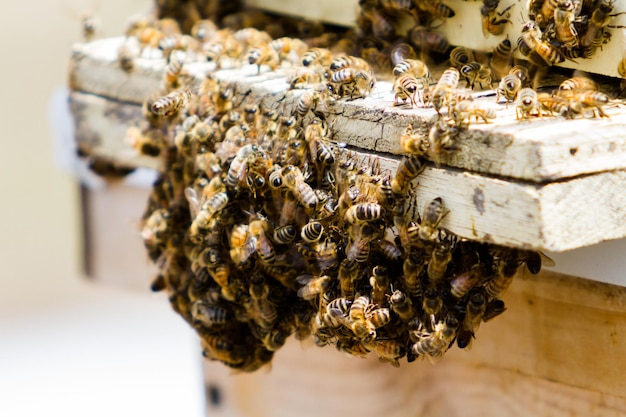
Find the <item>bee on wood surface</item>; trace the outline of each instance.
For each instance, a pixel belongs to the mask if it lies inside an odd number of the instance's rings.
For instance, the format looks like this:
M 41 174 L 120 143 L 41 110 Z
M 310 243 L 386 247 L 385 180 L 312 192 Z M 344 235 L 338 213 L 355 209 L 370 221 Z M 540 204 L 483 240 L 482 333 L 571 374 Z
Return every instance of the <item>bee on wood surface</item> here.
M 459 70 L 465 65 L 475 61 L 475 58 L 472 50 L 465 47 L 460 46 L 455 48 L 450 52 L 450 56 L 449 58 L 451 66 Z
M 482 29 L 484 37 L 487 38 L 489 34 L 496 35 L 501 35 L 504 30 L 504 25 L 507 23 L 511 23 L 509 10 L 515 5 L 513 3 L 500 12 L 496 12 L 501 0 L 483 0 L 483 4 L 481 8 L 481 17 Z
M 542 112 L 540 104 L 538 100 L 536 91 L 530 88 L 522 88 L 518 93 L 516 101 L 516 116 L 517 120 L 524 120 L 529 119 L 534 116 L 538 117 L 542 117 Z
M 502 97 L 506 100 L 507 107 L 509 102 L 514 102 L 518 94 L 522 87 L 522 82 L 519 77 L 513 74 L 509 74 L 504 77 L 501 80 L 496 91 L 496 102 L 499 102 Z
M 403 75 L 411 75 L 417 79 L 425 82 L 429 82 L 431 76 L 428 68 L 424 62 L 420 60 L 416 59 L 406 59 L 399 62 L 393 69 L 393 73 L 394 77 L 399 77 Z
M 482 89 L 489 88 L 492 80 L 491 75 L 491 70 L 486 66 L 474 61 L 467 64 L 460 68 L 460 75 L 464 77 L 466 81 L 466 86 L 471 89 L 475 89 L 474 88 L 477 83 Z
M 449 68 L 443 72 L 439 80 L 431 93 L 431 103 L 437 112 L 440 113 L 440 110 L 447 101 L 449 96 L 453 90 L 457 87 L 460 75 L 460 72 L 455 68 Z
M 400 105 L 399 100 L 402 100 L 402 104 L 406 104 L 407 99 L 412 107 L 418 106 L 423 108 L 424 102 L 421 92 L 424 88 L 423 83 L 413 76 L 409 74 L 403 74 L 396 78 L 393 85 L 394 95 L 394 106 Z
M 258 69 L 258 75 L 261 71 L 261 67 L 264 65 L 267 66 L 272 70 L 276 70 L 280 64 L 280 57 L 277 51 L 273 48 L 268 45 L 260 45 L 249 50 L 246 57 L 247 62 L 251 65 L 256 65 Z
M 458 150 L 455 139 L 458 132 L 458 128 L 455 124 L 454 120 L 446 117 L 439 120 L 431 127 L 428 138 L 429 143 L 428 150 L 428 158 L 438 166 L 442 164 L 445 158 L 452 153 Z
M 155 115 L 163 117 L 168 117 L 178 113 L 181 109 L 187 105 L 191 96 L 191 91 L 188 89 L 179 89 L 154 101 L 151 106 L 151 110 Z

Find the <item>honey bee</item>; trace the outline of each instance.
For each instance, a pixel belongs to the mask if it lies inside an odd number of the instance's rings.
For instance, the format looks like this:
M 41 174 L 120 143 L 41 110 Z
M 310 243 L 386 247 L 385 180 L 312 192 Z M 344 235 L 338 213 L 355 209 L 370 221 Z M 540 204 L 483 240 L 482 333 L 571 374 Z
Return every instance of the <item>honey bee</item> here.
M 552 114 L 556 113 L 566 118 L 574 118 L 574 113 L 570 107 L 570 100 L 565 98 L 553 95 L 546 93 L 538 93 L 537 98 L 543 109 Z
M 601 46 L 606 38 L 605 28 L 623 28 L 623 26 L 613 26 L 609 25 L 610 21 L 616 16 L 623 14 L 625 12 L 615 13 L 611 14 L 615 1 L 607 0 L 601 0 L 594 10 L 588 20 L 588 21 L 585 33 L 580 38 L 580 45 L 583 50 L 583 57 L 590 57 L 593 53 L 596 47 Z
M 409 254 L 404 260 L 403 265 L 403 275 L 405 290 L 410 296 L 416 299 L 422 296 L 422 284 L 421 279 L 426 265 L 422 254 L 413 252 Z
M 287 81 L 289 84 L 291 89 L 302 89 L 309 88 L 318 84 L 322 82 L 322 75 L 317 71 L 313 69 L 304 67 L 306 68 L 301 68 L 295 71 L 288 77 Z
M 400 343 L 394 340 L 377 340 L 367 345 L 368 349 L 376 353 L 382 361 L 389 363 L 395 367 L 400 367 L 398 360 L 406 355 L 406 348 Z
M 308 48 L 308 46 L 301 39 L 286 37 L 280 37 L 282 38 L 275 39 L 268 44 L 270 48 L 277 52 L 280 61 L 288 61 L 295 65 L 301 63 L 302 57 Z
M 187 89 L 178 89 L 169 94 L 162 97 L 154 101 L 151 106 L 151 110 L 155 115 L 163 117 L 169 117 L 177 113 L 188 104 L 191 95 L 191 91 Z
M 451 295 L 458 299 L 462 298 L 475 286 L 479 283 L 485 274 L 484 266 L 479 263 L 474 265 L 467 271 L 453 278 L 450 282 L 450 291 Z
M 244 363 L 244 358 L 241 354 L 245 351 L 238 346 L 237 346 L 226 337 L 209 334 L 201 334 L 202 352 L 203 356 L 209 359 L 218 360 L 230 366 L 238 366 Z
M 448 316 L 444 321 L 440 321 L 435 325 L 432 333 L 423 333 L 419 335 L 419 340 L 411 346 L 412 353 L 416 355 L 427 355 L 431 358 L 436 358 L 442 356 L 447 350 L 453 341 L 459 326 L 458 320 L 453 316 Z
M 390 279 L 387 268 L 381 265 L 376 265 L 372 270 L 372 275 L 370 278 L 370 285 L 372 286 L 371 297 L 372 303 L 377 305 L 383 307 L 388 304 L 387 296 L 390 291 Z
M 269 225 L 267 219 L 257 214 L 255 219 L 250 221 L 249 226 L 249 233 L 248 240 L 250 245 L 254 247 L 257 254 L 262 263 L 270 265 L 276 260 L 276 253 L 267 235 L 269 229 Z
M 482 89 L 490 87 L 491 83 L 491 70 L 486 66 L 474 61 L 469 63 L 465 65 L 460 69 L 460 73 L 465 79 L 467 84 L 466 86 L 472 89 L 474 89 L 475 84 L 479 84 Z
M 456 88 L 458 84 L 460 73 L 456 68 L 449 68 L 443 72 L 439 80 L 431 93 L 431 103 L 436 110 L 438 114 L 443 106 L 452 90 Z
M 287 245 L 291 243 L 295 240 L 297 233 L 296 228 L 292 225 L 283 225 L 285 226 L 275 227 L 273 234 L 273 238 L 274 242 L 278 244 Z
M 329 66 L 330 72 L 336 72 L 342 69 L 347 68 L 351 68 L 357 70 L 367 71 L 367 72 L 371 71 L 369 64 L 364 59 L 357 57 L 349 55 L 342 55 L 332 60 Z M 327 74 L 326 78 L 330 78 L 331 74 Z
M 231 319 L 231 315 L 229 311 L 222 307 L 209 303 L 204 300 L 200 299 L 191 304 L 191 315 L 194 321 L 200 323 L 204 326 L 209 328 L 218 325 L 224 325 Z
M 465 47 L 459 46 L 451 50 L 449 57 L 450 65 L 458 70 L 459 70 L 464 66 L 470 63 L 475 61 L 473 51 Z
M 258 70 L 258 74 L 260 74 L 262 65 L 267 65 L 272 71 L 277 69 L 280 64 L 280 58 L 278 52 L 273 48 L 268 45 L 260 45 L 249 50 L 246 57 L 247 61 L 250 65 L 257 65 Z
M 533 21 L 530 21 L 522 26 L 522 39 L 530 49 L 528 56 L 528 59 L 534 64 L 540 66 L 550 66 L 558 64 L 564 61 L 564 57 L 560 51 L 549 43 L 543 40 L 543 35 L 537 23 Z M 552 0 L 548 0 L 547 2 L 553 1 Z
M 379 219 L 383 216 L 384 212 L 384 208 L 380 204 L 374 203 L 360 203 L 352 206 L 347 210 L 344 217 L 344 221 L 349 224 L 356 224 L 362 222 L 370 222 L 375 221 Z
M 406 74 L 411 75 L 416 78 L 424 80 L 424 82 L 429 82 L 431 76 L 428 68 L 424 62 L 420 60 L 416 59 L 406 59 L 396 64 L 393 69 L 393 73 L 394 77 L 399 77 Z
M 303 240 L 307 243 L 315 243 L 319 241 L 323 235 L 324 229 L 323 225 L 318 221 L 311 221 L 302 227 L 301 232 L 301 236 Z
M 310 275 L 305 275 L 298 277 L 297 281 L 303 285 L 297 292 L 298 296 L 306 300 L 310 300 L 327 291 L 332 284 L 333 278 L 327 275 L 317 277 Z
M 481 8 L 481 15 L 482 29 L 484 37 L 487 38 L 489 34 L 496 35 L 501 35 L 504 30 L 504 25 L 507 23 L 511 23 L 509 10 L 515 5 L 513 4 L 509 6 L 500 12 L 497 12 L 500 0 L 483 0 L 483 4 Z
M 371 72 L 361 70 L 357 70 L 351 67 L 339 69 L 331 75 L 327 83 L 327 88 L 330 94 L 336 98 L 349 97 L 349 99 L 362 98 L 366 97 L 373 89 L 376 81 Z
M 538 7 L 537 13 L 534 17 L 534 21 L 537 22 L 537 25 L 542 28 L 546 28 L 550 22 L 554 19 L 554 13 L 558 5 L 558 0 L 544 0 L 539 8 Z
M 515 65 L 510 69 L 509 74 L 514 75 L 519 78 L 522 84 L 522 87 L 526 87 L 528 86 L 530 81 L 530 77 L 527 68 L 523 66 L 519 65 Z
M 210 227 L 211 222 L 216 214 L 227 206 L 229 202 L 229 196 L 225 191 L 219 192 L 209 198 L 201 205 L 200 202 L 195 191 L 191 188 L 185 188 L 185 196 L 189 203 L 191 213 L 192 221 L 189 231 L 190 237 L 193 240 L 202 240 L 201 236 L 203 232 Z
M 516 116 L 517 120 L 524 120 L 529 119 L 533 116 L 541 117 L 542 113 L 540 105 L 538 100 L 536 91 L 530 88 L 522 88 L 518 93 L 516 104 Z
M 410 155 L 403 157 L 399 164 L 395 175 L 392 181 L 391 186 L 393 193 L 401 195 L 407 192 L 411 182 L 414 179 L 425 169 L 425 165 L 419 155 Z
M 569 0 L 557 0 L 557 6 L 554 12 L 554 22 L 556 38 L 561 43 L 564 48 L 571 49 L 578 46 L 578 35 L 573 23 L 576 19 L 574 2 Z
M 100 25 L 99 20 L 95 17 L 93 13 L 88 11 L 85 11 L 81 13 L 80 19 L 81 21 L 82 36 L 85 42 L 90 42 L 97 37 Z
M 496 119 L 496 113 L 494 107 L 487 107 L 471 100 L 461 100 L 452 107 L 452 118 L 457 126 L 463 126 L 468 125 L 472 116 L 478 121 L 480 117 L 484 123 L 490 123 L 490 120 Z
M 427 271 L 428 276 L 431 282 L 437 282 L 444 278 L 448 265 L 452 259 L 452 254 L 457 242 L 456 236 L 442 229 L 438 229 L 438 233 L 428 266 Z
M 418 236 L 420 240 L 431 242 L 435 240 L 439 235 L 439 226 L 445 217 L 449 214 L 449 210 L 445 208 L 441 197 L 437 197 L 430 201 L 424 208 L 421 222 L 419 226 L 419 232 Z
M 457 150 L 455 138 L 458 131 L 458 129 L 453 120 L 446 117 L 440 119 L 431 127 L 428 138 L 429 143 L 428 152 L 429 159 L 434 162 L 436 166 L 440 166 L 446 157 L 451 153 Z
M 486 322 L 494 318 L 503 313 L 506 309 L 505 305 L 503 301 L 498 299 L 494 299 L 488 303 L 485 309 L 485 313 L 483 314 L 482 321 Z
M 610 116 L 603 111 L 603 107 L 609 103 L 610 99 L 607 94 L 596 91 L 588 91 L 576 95 L 570 104 L 570 110 L 576 113 L 584 113 L 589 109 L 592 117 L 608 117 Z
M 338 277 L 339 278 L 340 290 L 342 297 L 352 299 L 354 296 L 354 285 L 355 281 L 359 279 L 360 275 L 359 267 L 357 262 L 346 258 L 342 260 L 339 266 Z
M 584 77 L 573 77 L 562 82 L 558 89 L 557 95 L 564 98 L 571 99 L 579 94 L 597 90 L 597 86 L 591 79 Z
M 367 21 L 371 26 L 371 30 L 376 38 L 387 40 L 391 40 L 396 34 L 394 19 L 387 13 L 376 7 L 369 7 L 364 4 L 361 8 L 359 14 L 360 21 Z
M 465 316 L 461 324 L 461 328 L 459 330 L 459 337 L 458 344 L 460 348 L 469 348 L 471 345 L 471 341 L 479 327 L 486 310 L 486 305 L 487 305 L 485 297 L 482 292 L 478 292 L 472 295 L 471 295 L 467 304 Z
M 426 0 L 415 3 L 417 7 L 422 11 L 427 13 L 432 16 L 433 19 L 437 19 L 445 21 L 447 19 L 455 16 L 455 11 L 450 7 L 438 0 Z
M 408 321 L 412 319 L 415 315 L 415 312 L 412 303 L 411 299 L 404 293 L 396 289 L 389 298 L 389 303 L 393 311 L 399 316 L 401 320 Z
M 203 43 L 208 41 L 218 30 L 217 26 L 212 20 L 206 19 L 196 21 L 191 29 L 191 36 Z
M 309 48 L 302 56 L 302 65 L 306 67 L 313 66 L 317 65 L 326 66 L 330 65 L 332 58 L 332 52 L 325 48 Z
M 394 94 L 394 101 L 393 105 L 396 106 L 400 104 L 398 100 L 402 100 L 402 104 L 406 104 L 407 99 L 412 107 L 417 106 L 423 107 L 424 101 L 421 92 L 424 88 L 423 83 L 413 76 L 409 74 L 403 74 L 396 78 L 393 85 Z
M 255 274 L 250 279 L 249 293 L 252 301 L 252 309 L 254 310 L 253 319 L 263 330 L 269 331 L 277 320 L 278 318 L 278 313 L 275 306 L 273 304 L 268 298 L 270 291 L 269 287 L 261 275 Z
M 519 77 L 513 74 L 509 74 L 504 77 L 501 80 L 496 91 L 496 102 L 499 102 L 501 97 L 504 97 L 508 106 L 508 102 L 514 102 L 516 98 L 518 93 L 522 87 L 522 82 Z
M 404 132 L 400 137 L 400 143 L 404 151 L 407 153 L 423 156 L 427 153 L 429 144 L 427 138 L 422 134 L 418 132 L 414 132 L 412 125 L 408 125 Z
M 293 194 L 298 202 L 305 207 L 311 209 L 315 209 L 319 202 L 318 197 L 310 186 L 305 182 L 301 171 L 296 167 L 292 165 L 288 165 L 282 169 L 282 181 L 285 187 L 289 189 Z
M 162 86 L 164 91 L 173 91 L 177 89 L 182 87 L 182 85 L 180 77 L 183 72 L 184 59 L 180 58 L 181 59 L 175 59 L 170 61 L 164 70 L 164 74 Z
M 390 58 L 394 66 L 396 66 L 402 62 L 408 60 L 417 60 L 417 55 L 415 51 L 412 46 L 406 43 L 402 42 L 394 46 L 390 53 Z M 395 68 L 394 71 L 394 76 L 398 76 L 395 73 Z

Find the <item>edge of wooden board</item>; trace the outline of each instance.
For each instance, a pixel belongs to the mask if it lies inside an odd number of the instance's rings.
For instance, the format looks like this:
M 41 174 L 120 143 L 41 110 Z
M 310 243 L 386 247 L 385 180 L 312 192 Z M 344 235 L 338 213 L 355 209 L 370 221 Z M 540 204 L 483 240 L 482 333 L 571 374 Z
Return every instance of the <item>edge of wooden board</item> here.
M 441 196 L 450 212 L 441 225 L 462 237 L 510 246 L 559 252 L 626 236 L 626 224 L 623 220 L 626 216 L 626 171 L 606 172 L 543 185 L 527 182 L 515 181 L 447 168 L 438 168 L 431 165 L 417 178 L 415 193 L 421 211 L 425 202 Z M 140 107 L 136 105 L 114 102 L 104 98 L 82 93 L 72 92 L 71 97 L 76 123 L 76 137 L 80 144 L 88 153 L 107 158 L 124 165 L 158 168 L 160 160 L 137 155 L 124 141 L 125 131 L 128 126 L 139 123 Z M 363 150 L 354 150 L 363 158 L 373 156 L 379 158 L 383 170 L 395 171 L 399 160 L 397 156 L 374 153 Z
M 543 182 L 599 172 L 626 168 L 626 134 L 623 127 L 626 123 L 626 111 L 616 107 L 607 109 L 609 119 L 586 119 L 568 120 L 553 117 L 521 122 L 516 121 L 513 105 L 496 104 L 493 97 L 476 99 L 485 105 L 495 107 L 498 116 L 494 124 L 476 123 L 459 136 L 459 150 L 442 161 L 445 165 L 477 172 L 538 182 Z M 339 100 L 333 105 L 322 106 L 336 132 L 335 139 L 356 147 L 385 153 L 402 154 L 399 137 L 410 123 L 415 130 L 425 135 L 436 119 L 436 112 L 429 108 L 408 109 L 394 106 L 390 83 L 381 80 L 368 98 L 351 101 Z M 121 70 L 116 63 L 116 50 L 124 38 L 111 38 L 86 44 L 75 44 L 70 68 L 70 86 L 73 90 L 86 92 L 130 103 L 140 103 L 158 91 L 165 63 L 163 59 L 148 56 L 137 60 L 135 72 L 127 73 Z M 240 91 L 250 91 L 249 100 L 261 100 L 267 106 L 277 106 L 280 100 L 286 102 L 285 112 L 290 110 L 303 90 L 288 90 L 286 79 L 289 69 L 257 75 L 255 67 L 245 67 L 216 71 L 217 78 L 234 83 Z M 210 63 L 191 62 L 186 65 L 187 71 L 193 75 L 197 84 L 215 67 Z

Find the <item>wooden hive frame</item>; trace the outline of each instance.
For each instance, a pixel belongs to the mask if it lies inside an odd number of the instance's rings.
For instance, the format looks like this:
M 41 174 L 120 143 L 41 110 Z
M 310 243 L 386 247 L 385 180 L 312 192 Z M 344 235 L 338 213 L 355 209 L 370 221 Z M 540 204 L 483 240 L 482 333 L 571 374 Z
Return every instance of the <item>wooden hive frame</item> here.
M 338 353 L 312 347 L 302 353 L 293 342 L 275 359 L 272 372 L 223 378 L 228 372 L 218 364 L 206 363 L 208 385 L 224 388 L 225 401 L 211 411 L 213 415 L 278 415 L 297 412 L 301 415 L 323 415 L 345 409 L 364 415 L 581 415 L 622 415 L 626 410 L 626 388 L 622 375 L 625 368 L 620 355 L 626 346 L 626 294 L 622 288 L 546 272 L 538 276 L 516 279 L 505 299 L 509 312 L 482 330 L 479 343 L 471 352 L 453 351 L 435 368 L 424 362 L 396 370 L 374 361 L 342 358 Z M 451 211 L 443 226 L 464 237 L 519 247 L 560 252 L 626 236 L 624 217 L 625 157 L 623 126 L 625 116 L 618 108 L 609 110 L 610 120 L 568 120 L 554 119 L 517 123 L 512 109 L 499 108 L 496 124 L 472 126 L 459 151 L 441 167 L 430 166 L 420 178 L 417 198 L 421 201 L 442 195 Z M 78 143 L 92 154 L 111 158 L 125 165 L 160 168 L 157 160 L 136 156 L 123 141 L 125 129 L 141 118 L 140 104 L 158 88 L 164 66 L 163 59 L 138 58 L 136 71 L 129 75 L 117 68 L 115 53 L 121 39 L 109 39 L 74 47 L 71 72 L 71 102 L 77 125 Z M 408 124 L 428 126 L 435 116 L 433 109 L 393 109 L 389 85 L 381 82 L 369 99 L 341 103 L 327 109 L 338 139 L 365 155 L 380 157 L 383 166 L 393 170 L 400 152 L 396 139 Z M 278 100 L 286 96 L 291 102 L 298 93 L 286 92 L 285 72 L 257 75 L 253 68 L 220 70 L 218 77 L 245 85 L 253 94 Z M 311 392 L 321 386 L 323 392 L 336 393 L 323 404 L 310 402 Z M 191 64 L 186 67 L 201 81 L 211 64 Z M 554 133 L 538 140 L 536 133 L 549 128 Z M 285 383 L 293 386 L 288 396 L 283 393 Z M 363 401 L 363 395 L 372 392 L 371 401 Z

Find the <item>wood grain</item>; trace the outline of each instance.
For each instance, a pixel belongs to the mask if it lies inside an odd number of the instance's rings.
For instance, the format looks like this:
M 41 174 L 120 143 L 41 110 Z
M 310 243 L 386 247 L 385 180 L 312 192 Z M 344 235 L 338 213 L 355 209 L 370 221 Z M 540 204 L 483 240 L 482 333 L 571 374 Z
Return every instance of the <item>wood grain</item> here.
M 626 168 L 626 135 L 622 127 L 626 122 L 626 112 L 617 106 L 606 110 L 611 117 L 607 119 L 566 120 L 561 118 L 544 118 L 520 123 L 515 119 L 514 106 L 496 104 L 493 97 L 476 98 L 481 104 L 495 108 L 498 116 L 494 124 L 475 123 L 458 137 L 459 150 L 443 161 L 445 165 L 477 172 L 538 182 L 544 182 L 604 171 Z M 392 106 L 393 96 L 390 82 L 380 81 L 371 96 L 365 99 L 350 101 L 341 100 L 331 105 L 321 105 L 320 109 L 328 113 L 328 118 L 337 132 L 336 139 L 352 146 L 384 153 L 402 154 L 399 137 L 410 123 L 422 134 L 426 134 L 436 119 L 436 112 L 430 108 L 411 109 Z M 137 59 L 135 71 L 129 74 L 121 70 L 116 62 L 116 50 L 124 39 L 113 38 L 74 46 L 70 69 L 70 86 L 75 90 L 113 99 L 119 101 L 139 104 L 159 90 L 160 81 L 165 64 L 156 51 L 145 51 L 141 58 Z M 302 90 L 287 91 L 286 75 L 292 70 L 284 68 L 272 73 L 264 72 L 258 75 L 254 66 L 216 71 L 217 77 L 236 86 L 239 93 L 248 93 L 248 100 L 257 100 L 267 107 L 277 107 L 281 102 L 285 112 L 290 112 Z M 195 77 L 195 86 L 199 84 L 206 74 L 214 70 L 212 63 L 188 62 L 185 69 Z
M 502 316 L 482 325 L 470 351 L 461 351 L 454 347 L 436 366 L 424 361 L 403 364 L 397 369 L 375 360 L 352 358 L 331 348 L 304 347 L 292 340 L 275 356 L 271 369 L 254 375 L 232 374 L 217 363 L 205 362 L 205 376 L 210 383 L 223 388 L 227 400 L 224 405 L 231 416 L 311 416 L 352 414 L 363 416 L 520 416 L 619 416 L 626 413 L 626 381 L 623 377 L 626 367 L 622 354 L 626 348 L 626 289 L 556 274 L 543 273 L 538 276 L 528 276 L 515 280 L 505 298 L 508 309 Z

